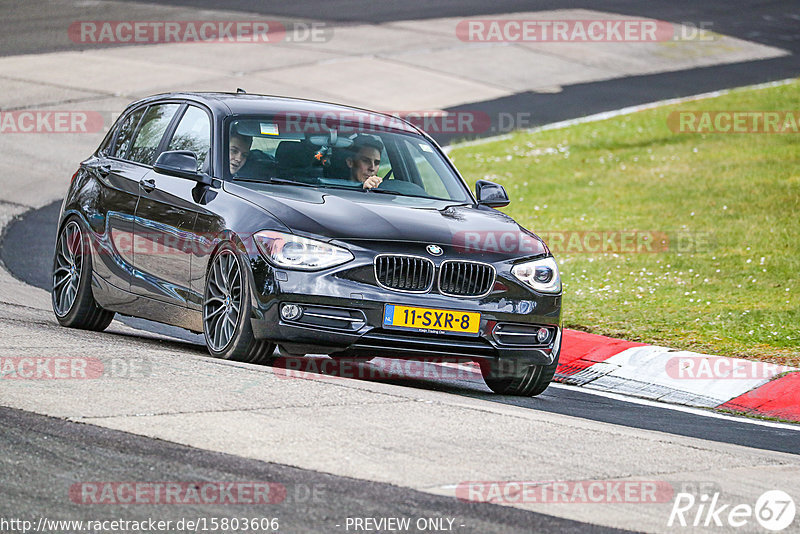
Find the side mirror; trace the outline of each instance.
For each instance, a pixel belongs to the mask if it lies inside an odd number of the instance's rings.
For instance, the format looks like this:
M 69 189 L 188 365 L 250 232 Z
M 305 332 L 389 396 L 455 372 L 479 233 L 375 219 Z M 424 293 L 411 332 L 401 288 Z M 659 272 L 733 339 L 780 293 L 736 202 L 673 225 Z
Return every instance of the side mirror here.
M 479 204 L 495 208 L 506 206 L 511 202 L 503 186 L 487 180 L 478 180 L 476 183 L 476 194 Z
M 204 185 L 212 185 L 212 178 L 202 172 L 197 171 L 198 163 L 196 155 L 190 151 L 166 151 L 159 155 L 154 165 L 154 170 L 159 173 L 195 181 Z

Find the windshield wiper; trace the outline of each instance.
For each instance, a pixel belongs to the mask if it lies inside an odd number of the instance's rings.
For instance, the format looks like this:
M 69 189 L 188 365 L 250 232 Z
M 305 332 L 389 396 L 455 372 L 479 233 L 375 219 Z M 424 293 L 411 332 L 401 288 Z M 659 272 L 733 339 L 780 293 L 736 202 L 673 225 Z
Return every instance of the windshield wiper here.
M 233 181 L 239 181 L 252 183 L 269 184 L 294 185 L 304 186 L 311 187 L 315 187 L 320 184 L 314 184 L 295 181 L 281 178 L 257 179 L 236 177 Z
M 377 188 L 374 188 L 366 190 L 372 192 L 391 195 L 407 197 L 416 198 L 428 199 L 435 200 L 443 200 L 436 197 L 411 194 L 407 193 L 402 193 L 397 191 Z
M 411 195 L 403 195 L 403 194 L 396 191 L 374 188 L 373 188 L 365 190 L 368 192 L 372 192 L 377 193 L 394 195 L 403 196 L 413 196 Z

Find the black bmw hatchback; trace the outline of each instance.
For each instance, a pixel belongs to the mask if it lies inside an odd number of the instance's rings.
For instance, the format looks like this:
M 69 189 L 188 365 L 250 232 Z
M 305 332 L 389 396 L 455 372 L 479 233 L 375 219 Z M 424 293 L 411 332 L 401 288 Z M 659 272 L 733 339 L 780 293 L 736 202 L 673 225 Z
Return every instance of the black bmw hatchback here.
M 102 331 L 116 314 L 147 318 L 204 334 L 209 352 L 216 357 L 255 363 L 270 363 L 277 344 L 284 355 L 326 354 L 338 358 L 462 359 L 478 362 L 488 387 L 501 394 L 538 395 L 551 383 L 558 362 L 561 340 L 561 283 L 557 264 L 542 240 L 496 209 L 510 202 L 503 186 L 479 179 L 474 196 L 442 149 L 424 132 L 397 117 L 321 102 L 235 93 L 176 93 L 153 96 L 133 103 L 121 115 L 94 154 L 79 165 L 62 206 L 54 260 L 52 302 L 57 320 L 65 326 Z

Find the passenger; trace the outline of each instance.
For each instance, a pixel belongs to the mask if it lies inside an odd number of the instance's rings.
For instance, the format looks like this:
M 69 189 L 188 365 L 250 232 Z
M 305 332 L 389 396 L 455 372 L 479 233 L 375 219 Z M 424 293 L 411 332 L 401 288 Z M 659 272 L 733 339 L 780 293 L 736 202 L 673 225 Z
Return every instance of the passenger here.
M 383 144 L 379 139 L 371 135 L 366 135 L 362 134 L 357 136 L 354 140 L 354 144 L 350 148 L 352 154 L 346 158 L 346 163 L 350 170 L 350 179 L 362 183 L 364 189 L 368 189 L 377 188 L 382 182 L 382 178 L 376 174 L 380 165 L 381 153 L 383 149 Z
M 229 149 L 229 155 L 230 173 L 234 177 L 246 162 L 249 155 L 252 144 L 252 137 L 232 132 L 230 136 Z

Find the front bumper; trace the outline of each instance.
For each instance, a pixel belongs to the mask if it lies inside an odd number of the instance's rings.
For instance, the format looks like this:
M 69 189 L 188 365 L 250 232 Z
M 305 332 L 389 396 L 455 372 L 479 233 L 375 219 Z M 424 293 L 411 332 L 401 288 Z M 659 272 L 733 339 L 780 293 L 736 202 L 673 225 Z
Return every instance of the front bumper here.
M 482 298 L 466 298 L 446 296 L 438 293 L 412 294 L 382 288 L 375 283 L 371 263 L 351 263 L 340 268 L 321 272 L 286 271 L 275 269 L 261 259 L 252 259 L 254 294 L 252 325 L 256 338 L 268 339 L 280 345 L 285 352 L 296 354 L 327 354 L 336 353 L 356 357 L 383 357 L 409 359 L 447 358 L 481 361 L 513 360 L 525 365 L 548 365 L 559 357 L 561 337 L 561 295 L 540 295 L 507 279 L 498 276 L 499 288 Z M 466 336 L 443 333 L 422 333 L 383 327 L 383 317 L 385 304 L 391 304 L 480 313 L 481 318 L 478 336 Z M 505 326 L 546 327 L 553 333 L 544 344 L 526 344 L 504 342 L 497 329 L 498 323 Z M 317 317 L 332 316 L 350 317 L 339 322 L 319 320 L 311 324 L 281 319 L 280 306 L 287 302 L 314 310 Z

